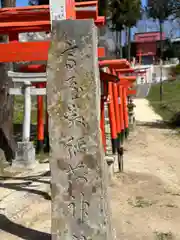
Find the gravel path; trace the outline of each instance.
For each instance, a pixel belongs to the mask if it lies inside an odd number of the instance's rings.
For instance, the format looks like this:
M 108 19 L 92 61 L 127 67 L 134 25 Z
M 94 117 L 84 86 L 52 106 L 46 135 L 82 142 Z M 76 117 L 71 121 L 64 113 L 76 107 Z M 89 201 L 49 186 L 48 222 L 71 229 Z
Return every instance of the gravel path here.
M 157 115 L 149 105 L 149 104 L 148 100 L 144 99 L 134 99 L 134 102 L 136 106 L 135 111 L 136 120 L 142 122 L 153 122 L 160 121 L 163 119 L 158 115 Z
M 21 239 L 32 240 L 37 240 L 41 239 L 46 240 L 50 240 L 50 217 L 51 213 L 50 206 L 49 185 L 49 168 L 48 164 L 40 164 L 33 171 L 29 172 L 26 171 L 24 174 L 17 174 L 16 176 L 8 171 L 5 173 L 1 173 L 0 182 L 0 240 L 17 240 Z M 9 178 L 4 176 L 10 176 L 14 176 Z
M 139 98 L 136 102 L 136 116 L 140 123 L 130 137 L 127 145 L 124 160 L 125 170 L 123 174 L 116 174 L 115 178 L 111 186 L 110 191 L 114 224 L 117 230 L 117 239 L 130 240 L 180 240 L 180 169 L 179 152 L 180 138 L 169 129 L 165 128 L 157 123 L 156 120 L 162 120 L 159 116 L 155 114 L 149 106 L 147 101 Z

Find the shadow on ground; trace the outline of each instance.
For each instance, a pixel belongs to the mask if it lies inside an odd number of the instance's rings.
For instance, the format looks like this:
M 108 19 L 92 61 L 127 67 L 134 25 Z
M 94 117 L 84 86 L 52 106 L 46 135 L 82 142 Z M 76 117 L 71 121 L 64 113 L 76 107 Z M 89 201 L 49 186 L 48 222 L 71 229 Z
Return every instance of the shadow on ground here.
M 0 180 L 10 180 L 10 179 L 14 180 L 12 179 L 17 180 L 21 180 L 28 181 L 28 180 L 32 182 L 46 183 L 48 183 L 50 182 L 42 179 L 38 179 L 41 178 L 46 177 L 50 177 L 50 171 L 45 171 L 47 172 L 37 175 L 22 177 L 18 177 L 4 176 L 0 176 Z
M 29 240 L 38 240 L 42 239 L 45 240 L 49 240 L 51 239 L 51 235 L 47 233 L 42 232 L 25 227 L 19 224 L 15 223 L 6 217 L 5 215 L 1 214 L 0 215 L 0 230 L 1 230 L 16 236 L 22 239 Z
M 146 126 L 151 128 L 164 129 L 173 129 L 173 127 L 169 122 L 161 121 L 150 122 L 136 121 L 136 125 L 139 126 Z
M 47 200 L 51 200 L 51 198 L 48 193 L 37 189 L 33 189 L 33 187 L 35 187 L 37 186 L 33 184 L 32 188 L 30 185 L 34 182 L 49 184 L 49 182 L 48 180 L 46 181 L 38 178 L 48 176 L 50 176 L 50 171 L 47 171 L 47 172 L 40 175 L 35 176 L 23 177 L 12 177 L 0 176 L 0 181 L 10 180 L 11 179 L 16 181 L 17 180 L 22 180 L 22 182 L 18 183 L 17 182 L 11 183 L 1 182 L 0 185 L 1 188 L 11 189 L 13 190 L 25 192 L 25 191 L 30 193 L 39 195 L 43 197 L 43 198 Z M 28 188 L 29 187 L 31 187 L 31 188 Z

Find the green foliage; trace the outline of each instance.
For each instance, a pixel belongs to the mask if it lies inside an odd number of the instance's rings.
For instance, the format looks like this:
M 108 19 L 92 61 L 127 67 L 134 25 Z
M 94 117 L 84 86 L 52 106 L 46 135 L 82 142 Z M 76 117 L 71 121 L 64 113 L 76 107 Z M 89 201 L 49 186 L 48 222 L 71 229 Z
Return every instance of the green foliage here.
M 107 16 L 108 6 L 108 0 L 99 0 L 98 3 L 98 8 L 100 17 L 101 16 Z
M 159 21 L 160 33 L 160 51 L 159 55 L 161 60 L 163 57 L 163 38 L 162 40 L 163 32 L 163 25 L 164 21 L 168 19 L 170 17 L 176 16 L 177 9 L 178 9 L 180 5 L 180 1 L 178 0 L 149 0 L 148 3 L 147 9 L 146 9 L 149 16 L 150 17 L 154 19 Z M 162 79 L 161 77 L 160 92 L 160 99 L 162 99 L 163 93 L 162 83 Z
M 128 29 L 128 54 L 126 54 L 130 60 L 131 45 L 131 41 L 130 37 L 131 27 L 135 26 L 138 20 L 140 19 L 141 15 L 141 0 L 110 0 L 109 5 L 109 14 L 111 21 L 111 28 L 112 30 L 120 33 L 126 28 Z M 118 43 L 120 46 L 121 54 L 120 54 L 122 57 L 121 35 L 121 33 L 120 36 L 120 43 Z
M 178 80 L 174 81 L 170 81 L 166 82 L 163 83 L 163 100 L 161 103 L 159 100 L 159 84 L 154 85 L 152 86 L 150 91 L 148 97 L 147 97 L 150 102 L 151 105 L 155 111 L 157 113 L 162 117 L 164 121 L 166 121 L 175 127 L 180 127 L 180 81 Z
M 141 1 L 139 0 L 111 0 L 110 2 L 109 9 L 110 17 L 112 22 L 112 26 L 114 26 L 117 30 L 121 30 L 125 27 L 133 27 L 140 18 L 141 14 Z
M 173 76 L 179 76 L 180 74 L 180 64 L 176 65 L 176 66 L 171 68 L 171 72 Z
M 11 7 L 15 7 L 16 5 L 16 0 L 1 0 L 1 6 L 2 8 Z
M 180 1 L 178 0 L 152 0 L 148 2 L 147 12 L 149 16 L 150 17 L 154 19 L 158 19 L 159 21 L 163 23 L 166 20 L 171 16 L 175 15 L 178 11 L 179 8 L 180 10 Z

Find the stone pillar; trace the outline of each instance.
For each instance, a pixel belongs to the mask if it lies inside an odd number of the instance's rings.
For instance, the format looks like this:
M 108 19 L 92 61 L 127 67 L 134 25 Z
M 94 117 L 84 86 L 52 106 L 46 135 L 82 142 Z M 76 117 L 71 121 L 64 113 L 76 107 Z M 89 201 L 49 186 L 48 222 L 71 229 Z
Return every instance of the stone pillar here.
M 24 84 L 24 110 L 23 129 L 22 142 L 18 142 L 15 156 L 15 160 L 14 160 L 12 165 L 13 167 L 26 168 L 35 168 L 36 166 L 36 162 L 35 149 L 33 143 L 34 142 L 30 142 L 30 137 L 31 117 L 31 84 L 29 81 L 25 81 Z
M 30 134 L 31 118 L 31 91 L 30 93 L 31 87 L 31 83 L 29 81 L 25 81 L 27 82 L 24 82 L 24 111 L 23 128 L 23 134 L 22 138 L 23 142 L 29 142 L 30 140 Z
M 49 53 L 47 90 L 49 121 L 49 132 L 51 152 L 50 164 L 52 177 L 52 240 L 113 240 L 110 218 L 109 201 L 107 195 L 107 164 L 104 158 L 100 129 L 100 85 L 97 54 L 97 39 L 96 28 L 92 20 L 66 20 L 53 22 L 53 28 L 52 41 Z

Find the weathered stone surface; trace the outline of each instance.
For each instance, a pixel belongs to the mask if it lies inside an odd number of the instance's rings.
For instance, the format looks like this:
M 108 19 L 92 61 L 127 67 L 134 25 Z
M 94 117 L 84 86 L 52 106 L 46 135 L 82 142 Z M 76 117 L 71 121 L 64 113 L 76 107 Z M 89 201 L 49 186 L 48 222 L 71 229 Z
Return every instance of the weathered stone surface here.
M 0 63 L 0 148 L 4 151 L 6 158 L 7 161 L 11 162 L 14 157 L 16 146 L 16 145 L 13 138 L 13 121 L 12 123 L 13 115 L 13 98 L 8 93 L 9 88 L 13 86 L 11 79 L 9 79 L 7 75 L 7 71 L 9 70 L 9 65 Z
M 102 148 L 100 128 L 100 84 L 98 68 L 97 49 L 97 41 L 96 28 L 92 20 L 67 20 L 53 23 L 53 31 L 52 42 L 49 54 L 48 69 L 48 80 L 47 89 L 51 154 L 50 162 L 52 177 L 52 240 L 112 240 L 112 235 L 109 207 L 107 193 L 107 164 L 104 160 L 104 156 Z
M 35 167 L 35 162 L 36 164 L 35 157 L 35 150 L 34 146 L 32 142 L 18 142 L 16 151 L 15 160 L 14 159 L 13 164 L 14 166 L 27 167 Z

